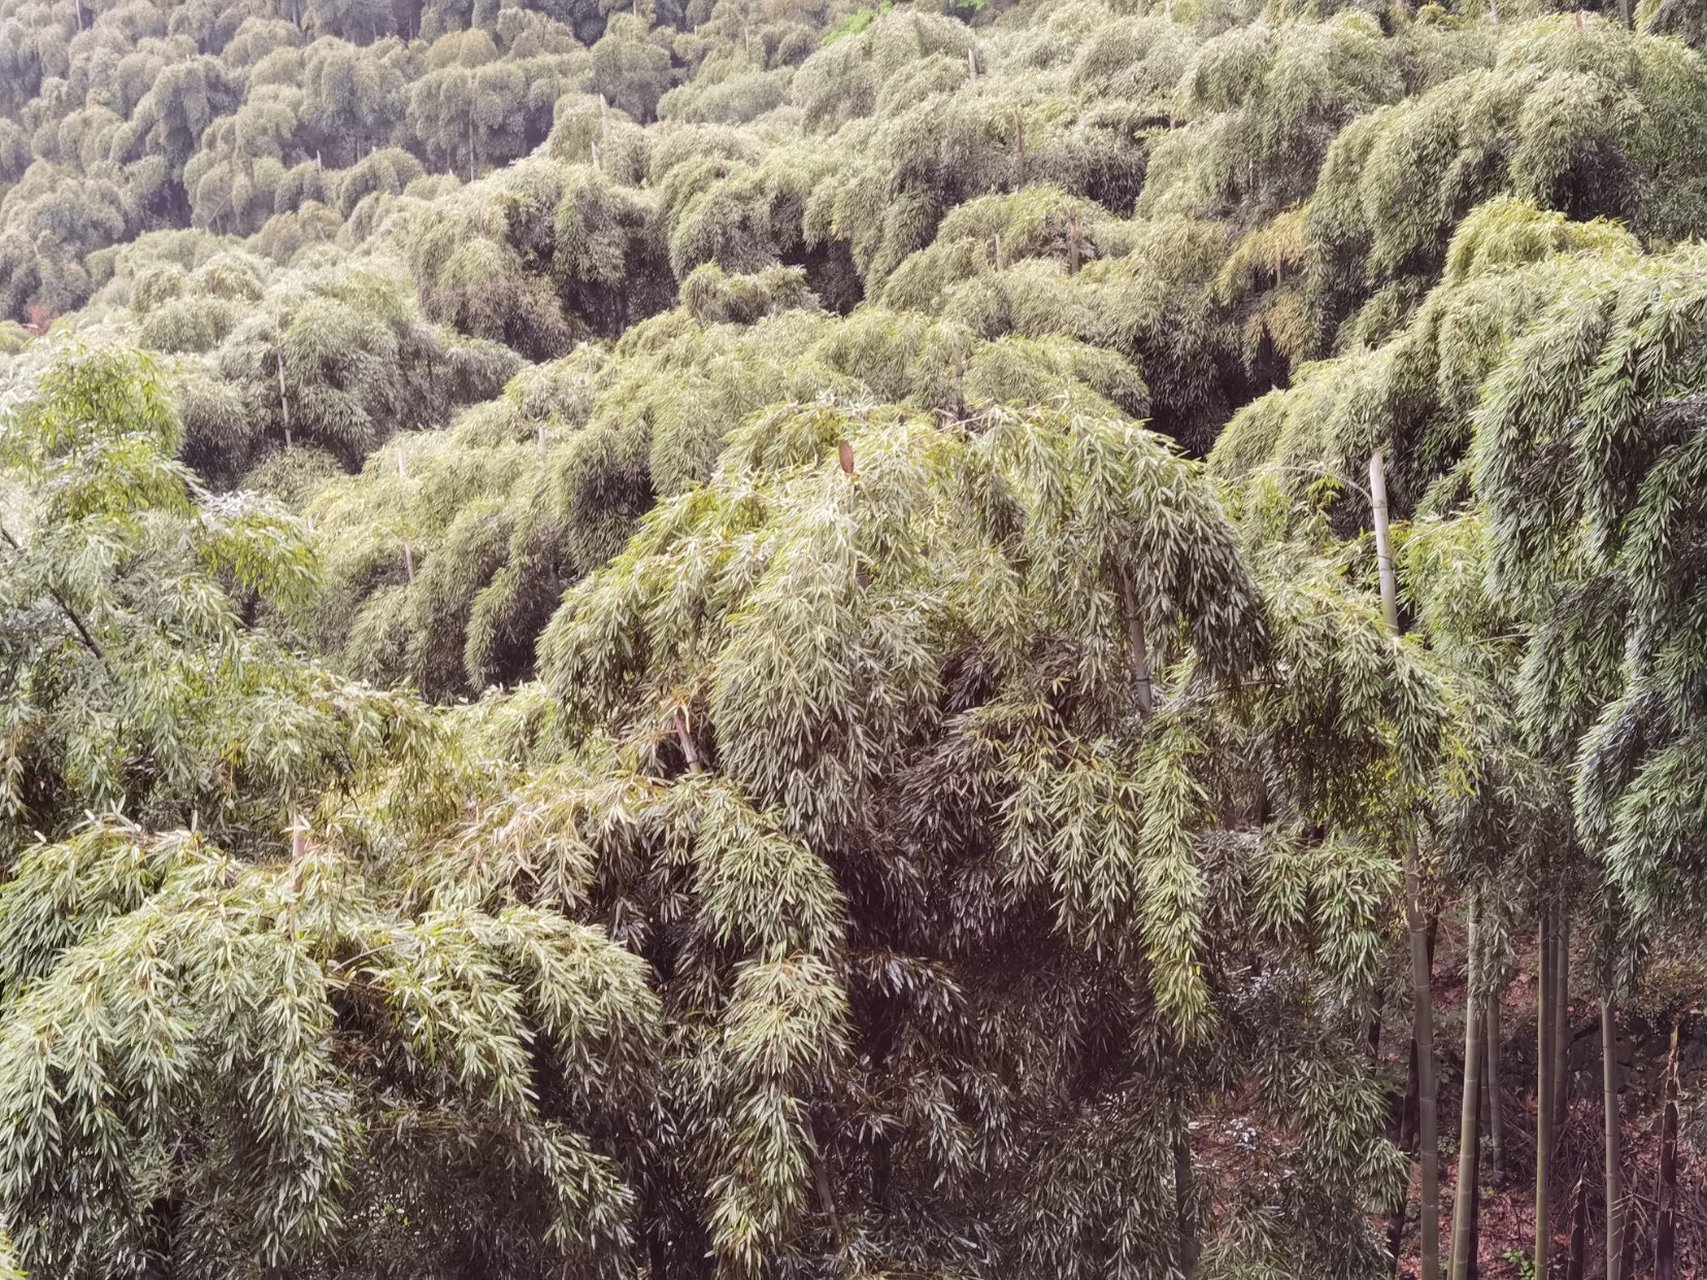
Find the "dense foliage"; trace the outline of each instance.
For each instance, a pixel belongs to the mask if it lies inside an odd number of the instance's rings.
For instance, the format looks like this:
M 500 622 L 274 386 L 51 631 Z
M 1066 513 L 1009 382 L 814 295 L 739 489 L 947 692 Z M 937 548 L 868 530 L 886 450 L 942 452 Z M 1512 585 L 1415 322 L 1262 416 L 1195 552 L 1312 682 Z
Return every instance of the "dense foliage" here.
M 1666 1056 L 1617 1050 L 1700 1001 L 1707 883 L 1707 258 L 1707 75 L 1693 3 L 1554 14 L 1537 2 L 1456 5 L 788 0 L 0 1 L 0 1277 L 415 1278 L 1378 1277 L 1412 1251 L 1426 1280 L 1474 1275 L 1476 1193 L 1535 1174 L 1535 1269 L 1617 1277 L 1707 1263 L 1707 1233 L 1676 1184 L 1703 1131 L 1665 1097 L 1701 1080 L 1698 1019 Z M 1570 1027 L 1572 978 L 1600 1011 L 1605 1075 Z M 1674 1155 L 1620 1149 L 1622 1104 Z M 1458 1144 L 1438 1138 L 1436 1097 L 1463 1101 Z M 1585 1061 L 1606 1099 L 1572 1118 Z M 1457 1153 L 1456 1210 L 1434 1166 Z

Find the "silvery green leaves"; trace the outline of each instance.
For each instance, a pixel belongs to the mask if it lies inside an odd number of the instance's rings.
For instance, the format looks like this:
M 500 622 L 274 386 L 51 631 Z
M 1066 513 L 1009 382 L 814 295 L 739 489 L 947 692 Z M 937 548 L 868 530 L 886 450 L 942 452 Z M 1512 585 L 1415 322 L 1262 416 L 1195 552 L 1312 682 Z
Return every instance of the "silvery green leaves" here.
M 1120 419 L 1046 408 L 937 423 L 897 409 L 844 409 L 831 399 L 760 414 L 734 434 L 710 483 L 662 502 L 615 561 L 572 587 L 541 642 L 543 676 L 573 722 L 594 728 L 647 782 L 622 784 L 628 822 L 591 840 L 620 881 L 591 892 L 647 910 L 647 947 L 670 955 L 675 984 L 725 1006 L 726 1035 L 767 1026 L 763 1054 L 780 1065 L 859 1049 L 871 1056 L 779 1093 L 746 1057 L 703 1056 L 707 1106 L 734 1069 L 745 1081 L 742 1141 L 770 1155 L 747 1183 L 713 1172 L 712 1250 L 735 1275 L 796 1249 L 839 1247 L 837 1229 L 874 1233 L 863 1246 L 922 1260 L 861 1186 L 877 1160 L 938 1230 L 967 1231 L 989 1196 L 982 1233 L 1005 1265 L 1150 1267 L 1196 1233 L 1194 1211 L 1173 1215 L 1176 1141 L 1209 1078 L 1242 1070 L 1209 1044 L 1261 1042 L 1280 1072 L 1303 1070 L 1324 1089 L 1376 1096 L 1348 1060 L 1305 1056 L 1248 1019 L 1273 998 L 1331 1020 L 1360 1005 L 1377 973 L 1394 883 L 1386 853 L 1351 844 L 1302 845 L 1286 826 L 1226 848 L 1212 829 L 1267 782 L 1238 762 L 1282 722 L 1253 688 L 1272 680 L 1270 613 L 1212 486 L 1163 439 Z M 1013 1180 L 1034 1162 L 1072 1161 L 1043 1116 L 1069 1096 L 1091 1111 L 1133 1087 L 1132 1070 L 1166 1081 L 1179 1102 L 1109 1131 L 1110 1152 L 1177 1225 L 1141 1233 L 1115 1219 L 1090 1180 L 1079 1253 L 1035 1226 L 1046 1205 Z M 1394 1181 L 1359 1121 L 1324 1142 L 1321 1193 L 1335 1198 Z M 742 1010 L 760 973 L 830 984 L 809 1005 L 778 995 L 761 1023 Z M 1272 951 L 1285 976 L 1255 986 L 1236 938 Z M 1379 752 L 1389 701 L 1377 689 L 1367 732 Z M 1365 658 L 1379 665 L 1390 647 L 1374 617 Z M 786 1097 L 818 1118 L 779 1127 Z M 1033 1002 L 1046 990 L 1064 1021 L 1050 1028 Z
M 657 1044 L 660 1014 L 641 961 L 596 930 L 532 908 L 487 912 L 454 906 L 411 910 L 349 857 L 327 847 L 259 865 L 235 859 L 191 833 L 155 837 L 114 819 L 26 851 L 0 897 L 0 935 L 9 959 L 0 996 L 0 1072 L 8 1117 L 0 1147 L 0 1209 L 35 1270 L 69 1277 L 143 1274 L 161 1255 L 194 1257 L 212 1273 L 254 1263 L 318 1275 L 346 1250 L 370 1251 L 376 1274 L 474 1246 L 484 1232 L 514 1232 L 544 1266 L 553 1258 L 576 1258 L 599 1274 L 617 1274 L 628 1245 L 634 1194 L 611 1157 L 596 1152 L 578 1126 L 605 1127 L 641 1094 Z M 538 1091 L 557 1072 L 576 1089 L 545 1111 Z M 543 1211 L 550 1239 L 520 1223 Z M 542 1077 L 539 1053 L 556 1062 Z

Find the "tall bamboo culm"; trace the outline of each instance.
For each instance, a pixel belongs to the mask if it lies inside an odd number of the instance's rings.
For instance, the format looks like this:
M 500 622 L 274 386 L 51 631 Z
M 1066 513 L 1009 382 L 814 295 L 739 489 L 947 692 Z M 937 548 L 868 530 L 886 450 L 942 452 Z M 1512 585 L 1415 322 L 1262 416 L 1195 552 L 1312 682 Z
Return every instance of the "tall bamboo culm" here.
M 1614 1000 L 1609 983 L 1600 1005 L 1603 1089 L 1604 1135 L 1604 1194 L 1606 1217 L 1605 1262 L 1607 1280 L 1622 1280 L 1624 1204 L 1621 1159 L 1619 1091 Z
M 1555 990 L 1555 953 L 1551 908 L 1543 907 L 1538 936 L 1537 1033 L 1536 1041 L 1537 1099 L 1533 1266 L 1536 1280 L 1547 1280 L 1550 1239 L 1549 1205 L 1554 1103 L 1553 1085 Z
M 1417 1060 L 1418 1111 L 1418 1155 L 1421 1168 L 1420 1241 L 1421 1280 L 1439 1280 L 1439 1192 L 1437 1091 L 1433 1037 L 1432 969 L 1422 900 L 1421 877 L 1413 842 L 1408 833 L 1401 838 L 1405 889 L 1405 910 L 1409 932 L 1412 973 L 1413 1027 Z M 1376 450 L 1369 461 L 1370 492 L 1383 608 L 1388 628 L 1399 635 L 1396 576 L 1390 536 L 1383 452 Z
M 1472 895 L 1467 918 L 1467 973 L 1465 1010 L 1464 1071 L 1460 1111 L 1459 1157 L 1452 1223 L 1451 1280 L 1469 1280 L 1475 1269 L 1475 1219 L 1480 1133 L 1481 1091 L 1481 1037 L 1483 1021 L 1478 993 L 1481 974 L 1478 906 Z
M 1487 1000 L 1485 1037 L 1486 1049 L 1486 1089 L 1488 1098 L 1490 1150 L 1492 1165 L 1496 1179 L 1504 1172 L 1504 1121 L 1501 1076 L 1502 1028 L 1499 990 L 1494 989 Z

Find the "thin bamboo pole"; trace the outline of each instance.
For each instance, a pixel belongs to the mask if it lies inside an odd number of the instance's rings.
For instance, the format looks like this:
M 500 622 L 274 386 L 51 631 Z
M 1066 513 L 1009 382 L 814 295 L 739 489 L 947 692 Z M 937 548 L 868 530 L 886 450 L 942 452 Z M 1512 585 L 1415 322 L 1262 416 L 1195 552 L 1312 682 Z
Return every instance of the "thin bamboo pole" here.
M 1549 1222 L 1549 1203 L 1553 1123 L 1553 1060 L 1554 1040 L 1552 1022 L 1555 1009 L 1555 951 L 1550 908 L 1543 908 L 1539 929 L 1538 947 L 1537 1024 L 1537 1101 L 1533 1265 L 1535 1280 L 1547 1280 L 1550 1237 Z
M 1610 989 L 1603 996 L 1600 1006 L 1603 1088 L 1604 1138 L 1604 1197 L 1607 1223 L 1605 1244 L 1606 1280 L 1622 1280 L 1624 1202 L 1620 1142 L 1620 1115 L 1614 999 Z
M 1503 1096 L 1501 1087 L 1502 1029 L 1500 994 L 1496 989 L 1488 1001 L 1486 1013 L 1486 1029 L 1487 1061 L 1486 1074 L 1489 1105 L 1489 1128 L 1492 1166 L 1497 1176 L 1504 1171 L 1504 1131 Z
M 1483 1021 L 1477 989 L 1481 976 L 1479 921 L 1477 903 L 1472 895 L 1467 918 L 1468 973 L 1465 1002 L 1464 1073 L 1460 1110 L 1459 1155 L 1452 1224 L 1451 1280 L 1468 1280 L 1474 1265 L 1474 1221 L 1479 1153 L 1481 1096 L 1480 1090 L 1482 1054 L 1481 1035 Z
M 1437 1092 L 1433 1035 L 1432 971 L 1422 899 L 1421 878 L 1414 845 L 1408 836 L 1402 840 L 1405 892 L 1405 910 L 1410 937 L 1413 996 L 1413 1022 L 1417 1056 L 1419 1161 L 1421 1168 L 1421 1204 L 1420 1241 L 1421 1280 L 1439 1280 L 1439 1192 Z M 1371 501 L 1383 608 L 1388 627 L 1397 635 L 1400 631 L 1397 607 L 1396 573 L 1391 544 L 1383 454 L 1378 450 L 1371 455 L 1369 465 Z

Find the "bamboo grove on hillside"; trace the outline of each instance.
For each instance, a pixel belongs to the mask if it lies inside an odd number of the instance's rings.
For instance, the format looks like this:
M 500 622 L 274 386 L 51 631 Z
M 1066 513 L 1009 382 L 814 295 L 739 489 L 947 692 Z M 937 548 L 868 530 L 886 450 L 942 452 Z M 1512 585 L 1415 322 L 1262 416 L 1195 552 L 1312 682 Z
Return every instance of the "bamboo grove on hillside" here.
M 1245 0 L 883 3 L 830 0 L 335 0 L 0 0 L 0 1171 L 0 1279 L 395 1280 L 592 1276 L 735 1280 L 1496 1276 L 1679 1280 L 1707 1264 L 1702 1114 L 1707 848 L 1707 69 L 1690 0 L 1556 14 L 1541 3 L 1293 6 Z

